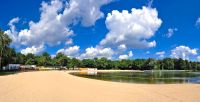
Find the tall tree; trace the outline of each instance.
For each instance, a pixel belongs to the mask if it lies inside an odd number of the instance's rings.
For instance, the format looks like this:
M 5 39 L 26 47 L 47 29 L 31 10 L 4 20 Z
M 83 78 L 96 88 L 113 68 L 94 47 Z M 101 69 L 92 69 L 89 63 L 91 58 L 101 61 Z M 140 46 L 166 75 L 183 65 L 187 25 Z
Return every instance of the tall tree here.
M 107 69 L 108 67 L 108 60 L 105 58 L 99 58 L 101 59 L 96 59 L 95 62 L 95 67 L 99 69 Z
M 95 61 L 92 59 L 83 59 L 82 62 L 82 67 L 86 67 L 93 68 L 95 67 Z
M 145 70 L 151 70 L 156 69 L 156 67 L 157 61 L 154 59 L 151 58 L 147 59 L 147 60 L 143 68 Z
M 53 60 L 56 62 L 56 66 L 59 66 L 64 67 L 64 66 L 68 67 L 69 66 L 70 58 L 69 58 L 63 54 L 62 53 L 58 53 L 56 56 L 56 58 L 55 56 Z
M 45 52 L 41 55 L 39 56 L 37 56 L 36 60 L 38 65 L 41 66 L 50 66 L 51 64 L 51 58 L 49 53 Z
M 25 58 L 26 56 L 20 53 L 16 53 L 16 62 L 14 63 L 25 64 Z
M 31 65 L 36 64 L 36 58 L 34 54 L 30 53 L 26 55 L 26 57 L 25 61 L 26 59 L 25 64 L 27 65 Z
M 1 69 L 2 65 L 3 54 L 6 53 L 6 49 L 8 49 L 11 42 L 12 41 L 7 34 L 3 33 L 5 32 L 0 29 L 0 67 Z
M 73 67 L 73 69 L 76 67 L 80 66 L 81 63 L 80 60 L 76 59 L 77 58 L 72 58 L 70 62 L 71 67 Z
M 175 65 L 174 66 L 174 62 L 173 59 L 169 58 L 166 58 L 162 60 L 163 64 L 163 68 L 167 70 L 173 70 Z

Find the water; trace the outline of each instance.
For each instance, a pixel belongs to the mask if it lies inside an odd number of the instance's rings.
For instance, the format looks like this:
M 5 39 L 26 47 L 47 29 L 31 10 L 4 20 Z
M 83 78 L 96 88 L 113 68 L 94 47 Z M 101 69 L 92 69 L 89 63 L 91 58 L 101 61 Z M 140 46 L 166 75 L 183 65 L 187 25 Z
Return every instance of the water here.
M 196 72 L 182 71 L 146 71 L 142 72 L 76 72 L 70 73 L 73 75 L 82 77 L 95 79 L 109 81 L 119 82 L 134 83 L 139 83 L 156 84 L 166 84 L 183 83 L 196 83 L 200 84 L 200 72 Z

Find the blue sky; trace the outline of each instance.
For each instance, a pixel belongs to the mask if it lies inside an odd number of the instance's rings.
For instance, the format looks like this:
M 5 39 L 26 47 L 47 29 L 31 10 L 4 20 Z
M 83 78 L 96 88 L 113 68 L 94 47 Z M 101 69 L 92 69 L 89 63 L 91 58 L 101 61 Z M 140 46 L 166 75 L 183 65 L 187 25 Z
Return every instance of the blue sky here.
M 84 58 L 105 57 L 112 59 L 143 58 L 158 58 L 170 57 L 194 60 L 200 60 L 199 54 L 200 42 L 199 44 L 200 32 L 200 0 L 154 0 L 150 8 L 150 2 L 150 0 L 95 0 L 91 2 L 88 0 L 34 0 L 1 0 L 0 9 L 1 14 L 0 19 L 0 27 L 15 41 L 11 46 L 17 49 L 17 51 L 26 54 L 28 53 L 39 54 L 45 51 L 49 52 L 52 56 L 58 52 L 62 52 L 70 57 L 76 57 L 82 59 Z M 134 28 L 134 25 L 138 25 L 143 28 L 138 31 L 128 27 Z M 130 10 L 134 8 L 136 12 L 142 12 L 139 16 Z M 150 15 L 154 20 L 145 17 L 142 15 Z M 121 12 L 127 9 L 130 19 L 127 14 Z M 148 45 L 155 40 L 156 44 Z M 147 20 L 147 24 L 145 24 L 142 19 Z M 124 49 L 118 49 L 122 44 Z M 64 11 L 71 13 L 65 15 Z M 109 21 L 108 13 L 111 13 Z M 12 31 L 11 27 L 15 27 L 14 31 Z M 118 39 L 122 35 L 123 40 Z M 147 43 L 142 44 L 143 39 Z M 124 32 L 122 28 L 126 29 L 128 30 Z M 78 5 L 73 6 L 73 2 Z M 60 19 L 55 20 L 60 15 Z M 140 21 L 134 20 L 136 19 L 134 18 L 142 20 Z M 112 38 L 107 38 L 108 34 Z M 152 15 L 153 13 L 157 13 L 157 15 Z M 123 22 L 122 20 L 126 19 L 127 21 Z M 94 12 L 90 11 L 94 8 Z M 117 10 L 114 14 L 113 10 Z M 145 12 L 144 6 L 147 10 Z M 114 17 L 116 16 L 120 18 L 120 19 Z M 104 43 L 101 42 L 105 39 Z M 40 10 L 42 6 L 43 10 Z M 43 2 L 44 5 L 40 4 Z M 44 16 L 41 20 L 42 15 Z

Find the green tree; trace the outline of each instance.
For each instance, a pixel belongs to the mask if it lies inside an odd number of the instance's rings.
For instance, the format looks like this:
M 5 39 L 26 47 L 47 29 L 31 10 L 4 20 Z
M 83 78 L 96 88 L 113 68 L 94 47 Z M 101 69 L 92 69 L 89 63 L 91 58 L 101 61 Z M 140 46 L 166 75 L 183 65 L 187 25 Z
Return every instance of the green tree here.
M 20 53 L 16 53 L 16 62 L 15 63 L 21 64 L 25 64 L 25 62 L 26 56 Z
M 12 41 L 7 34 L 3 33 L 5 32 L 0 29 L 0 68 L 2 68 L 2 60 L 4 59 L 3 54 L 6 54 L 8 52 L 6 50 L 8 49 L 11 42 Z
M 36 63 L 36 61 L 35 60 L 30 58 L 31 59 L 28 59 L 25 63 L 25 65 L 35 65 Z
M 123 59 L 125 60 L 120 60 L 119 65 L 119 69 L 123 70 L 130 69 L 132 68 L 132 64 L 131 60 L 127 60 Z
M 26 55 L 25 60 L 25 65 L 32 65 L 36 64 L 36 58 L 34 54 L 30 53 Z
M 95 61 L 95 67 L 99 69 L 107 69 L 108 68 L 108 64 L 109 64 L 107 59 L 105 58 L 101 58 L 99 59 L 95 59 L 94 63 Z
M 142 70 L 146 62 L 146 60 L 144 59 L 135 59 L 137 60 L 133 60 L 132 64 L 132 68 L 136 70 Z
M 70 62 L 71 67 L 74 69 L 76 67 L 80 66 L 81 64 L 80 60 L 76 59 L 77 58 L 72 58 Z
M 163 64 L 163 68 L 166 70 L 173 70 L 175 65 L 174 64 L 174 60 L 170 58 L 166 58 L 162 60 Z
M 58 53 L 56 56 L 56 58 L 55 56 L 53 60 L 56 62 L 56 66 L 59 66 L 64 67 L 65 66 L 69 68 L 70 60 L 70 58 L 69 58 L 63 54 L 62 53 Z
M 82 67 L 86 67 L 93 68 L 95 67 L 95 61 L 91 59 L 83 59 L 82 62 Z
M 42 55 L 38 56 L 37 56 L 36 60 L 38 65 L 41 66 L 48 66 L 53 65 L 51 63 L 51 59 L 50 54 L 49 54 L 46 52 L 42 53 Z
M 50 65 L 51 59 L 51 57 L 49 53 L 48 52 L 44 52 L 42 55 L 42 56 L 45 61 L 44 62 L 44 66 L 46 66 Z
M 157 65 L 157 61 L 154 59 L 151 58 L 147 59 L 147 60 L 143 68 L 143 70 L 149 70 L 156 69 Z

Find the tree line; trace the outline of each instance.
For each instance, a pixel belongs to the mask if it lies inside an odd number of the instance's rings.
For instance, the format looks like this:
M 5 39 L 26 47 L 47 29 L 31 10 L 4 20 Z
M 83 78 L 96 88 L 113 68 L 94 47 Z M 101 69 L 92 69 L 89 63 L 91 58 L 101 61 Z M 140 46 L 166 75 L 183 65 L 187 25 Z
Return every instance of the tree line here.
M 15 49 L 9 47 L 10 44 L 12 40 L 1 30 L 0 31 L 0 68 L 9 64 L 14 64 L 33 65 L 51 67 L 58 67 L 75 68 L 77 67 L 88 68 L 109 69 L 133 70 L 196 70 L 200 70 L 200 63 L 198 62 L 190 61 L 181 59 L 165 58 L 161 60 L 153 59 L 154 58 L 144 59 L 137 59 L 117 60 L 110 60 L 106 58 L 82 59 L 84 60 L 77 59 L 75 58 L 71 58 L 61 53 L 59 53 L 54 57 L 52 58 L 49 53 L 45 52 L 40 55 L 36 55 L 29 53 L 31 54 L 24 55 L 15 51 Z

